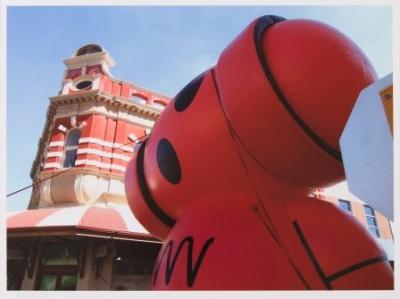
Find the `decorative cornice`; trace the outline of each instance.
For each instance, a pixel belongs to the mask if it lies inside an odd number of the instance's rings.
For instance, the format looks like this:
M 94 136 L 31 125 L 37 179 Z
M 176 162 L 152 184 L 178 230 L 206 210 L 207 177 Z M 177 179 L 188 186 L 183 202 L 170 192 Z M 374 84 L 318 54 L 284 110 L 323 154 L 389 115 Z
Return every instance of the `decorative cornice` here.
M 129 112 L 133 112 L 143 116 L 151 118 L 155 120 L 160 114 L 162 110 L 152 106 L 131 101 L 128 98 L 120 96 L 114 96 L 108 93 L 103 92 L 96 90 L 86 91 L 78 92 L 74 94 L 65 95 L 61 95 L 50 97 L 50 106 L 56 108 L 60 106 L 73 104 L 78 103 L 82 103 L 94 101 L 101 102 L 106 104 L 112 107 L 120 108 L 124 109 Z

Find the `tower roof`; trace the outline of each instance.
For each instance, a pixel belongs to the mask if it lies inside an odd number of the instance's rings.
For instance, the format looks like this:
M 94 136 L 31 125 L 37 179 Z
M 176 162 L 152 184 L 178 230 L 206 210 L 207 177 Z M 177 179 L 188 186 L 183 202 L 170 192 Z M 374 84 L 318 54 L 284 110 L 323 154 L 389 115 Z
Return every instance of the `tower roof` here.
M 104 62 L 108 67 L 112 67 L 116 64 L 114 60 L 111 56 L 106 50 L 105 48 L 98 44 L 88 44 L 81 47 L 73 53 L 71 57 L 64 60 L 65 65 L 69 67 L 69 68 L 87 63 L 94 62 Z
M 76 51 L 73 56 L 80 56 L 89 54 L 94 53 L 102 52 L 106 52 L 102 46 L 101 45 L 93 44 L 90 44 L 83 46 Z

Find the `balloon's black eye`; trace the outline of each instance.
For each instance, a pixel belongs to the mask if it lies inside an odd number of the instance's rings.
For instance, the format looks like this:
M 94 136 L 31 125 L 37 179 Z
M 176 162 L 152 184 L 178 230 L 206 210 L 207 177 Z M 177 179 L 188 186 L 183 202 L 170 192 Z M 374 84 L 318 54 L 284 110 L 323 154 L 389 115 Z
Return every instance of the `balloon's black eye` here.
M 157 158 L 158 166 L 162 174 L 166 180 L 173 184 L 178 184 L 181 179 L 181 170 L 178 158 L 175 150 L 170 142 L 166 139 L 161 139 L 158 144 L 157 151 Z
M 204 73 L 194 79 L 189 83 L 176 95 L 174 100 L 175 104 L 175 109 L 177 112 L 181 112 L 185 110 L 191 103 L 196 95 L 197 92 L 204 78 Z

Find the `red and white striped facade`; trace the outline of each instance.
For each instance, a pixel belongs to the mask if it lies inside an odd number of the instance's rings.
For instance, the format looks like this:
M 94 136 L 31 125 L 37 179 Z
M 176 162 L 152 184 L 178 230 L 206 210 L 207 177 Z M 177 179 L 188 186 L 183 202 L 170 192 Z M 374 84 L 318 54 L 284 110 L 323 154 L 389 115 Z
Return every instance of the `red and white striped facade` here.
M 139 126 L 120 119 L 114 119 L 105 115 L 88 114 L 75 117 L 63 117 L 57 118 L 53 129 L 45 158 L 45 163 L 43 166 L 44 171 L 53 171 L 62 168 L 62 163 L 64 156 L 64 145 L 68 129 L 78 125 L 84 124 L 79 142 L 78 157 L 76 161 L 76 167 L 81 168 L 88 168 L 110 173 L 120 174 L 124 173 L 127 163 L 130 159 L 133 152 L 133 144 L 124 145 L 130 141 L 127 137 L 130 133 L 138 137 L 146 135 L 145 128 Z M 71 122 L 77 122 L 73 126 Z M 61 131 L 60 128 L 65 131 Z
M 30 208 L 47 207 L 56 204 L 77 204 L 92 203 L 100 199 L 120 202 L 125 200 L 123 181 L 123 176 L 127 165 L 133 154 L 135 142 L 131 139 L 142 138 L 148 134 L 160 113 L 169 101 L 167 97 L 123 81 L 115 79 L 111 74 L 109 69 L 115 64 L 112 58 L 100 45 L 88 45 L 81 48 L 70 58 L 63 60 L 67 68 L 63 77 L 61 90 L 57 96 L 51 97 L 47 114 L 47 118 L 39 145 L 38 153 L 32 167 L 31 175 L 34 181 L 43 181 L 32 193 Z M 77 128 L 81 129 L 75 166 L 67 171 L 63 166 L 63 162 L 66 156 L 66 141 L 70 131 Z M 66 172 L 59 175 L 54 177 L 58 172 Z

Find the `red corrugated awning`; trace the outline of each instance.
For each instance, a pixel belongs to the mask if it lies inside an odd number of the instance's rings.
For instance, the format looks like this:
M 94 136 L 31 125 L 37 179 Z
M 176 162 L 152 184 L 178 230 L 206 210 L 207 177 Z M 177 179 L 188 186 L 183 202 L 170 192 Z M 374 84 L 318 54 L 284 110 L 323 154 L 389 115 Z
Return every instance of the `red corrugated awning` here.
M 50 235 L 67 234 L 88 235 L 109 237 L 122 238 L 131 238 L 156 239 L 153 235 L 149 234 L 134 216 L 127 205 L 111 203 L 97 203 L 93 205 L 85 205 L 69 207 L 58 207 L 44 208 L 32 210 L 26 210 L 14 213 L 10 213 L 7 217 L 7 231 L 9 236 L 22 235 Z

